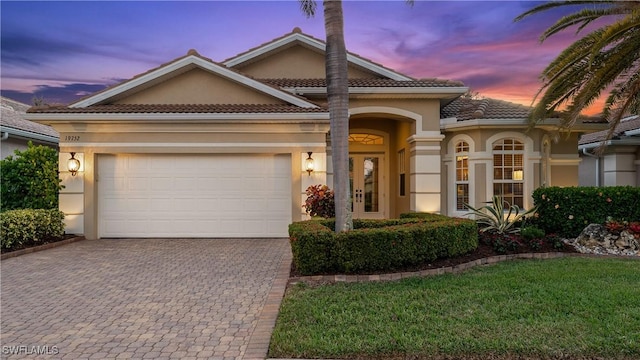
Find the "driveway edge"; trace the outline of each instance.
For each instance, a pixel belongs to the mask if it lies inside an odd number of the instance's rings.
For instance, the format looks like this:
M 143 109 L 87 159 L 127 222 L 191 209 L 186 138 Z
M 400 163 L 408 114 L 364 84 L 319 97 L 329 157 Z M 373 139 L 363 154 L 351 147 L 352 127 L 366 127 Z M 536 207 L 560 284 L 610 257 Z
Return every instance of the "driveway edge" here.
M 33 247 L 18 250 L 6 253 L 0 255 L 0 260 L 3 260 L 23 255 L 53 248 L 65 245 L 86 239 L 84 236 L 77 236 L 75 237 L 55 242 L 53 242 Z
M 250 338 L 244 355 L 243 360 L 263 360 L 267 358 L 271 336 L 275 326 L 280 307 L 289 279 L 291 267 L 292 255 L 289 249 L 282 257 L 273 283 L 265 304 L 260 315 L 256 326 Z

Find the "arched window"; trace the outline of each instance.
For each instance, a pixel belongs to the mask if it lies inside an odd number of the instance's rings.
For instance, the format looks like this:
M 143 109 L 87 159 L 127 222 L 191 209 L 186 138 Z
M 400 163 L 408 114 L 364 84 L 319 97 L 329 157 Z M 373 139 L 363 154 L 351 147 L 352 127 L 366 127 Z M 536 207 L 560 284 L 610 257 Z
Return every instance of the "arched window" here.
M 524 204 L 524 144 L 516 139 L 508 138 L 504 138 L 493 143 L 493 196 L 502 196 L 505 201 L 512 205 L 516 205 L 522 208 Z
M 469 144 L 464 141 L 459 141 L 455 147 L 455 159 L 456 177 L 455 181 L 456 195 L 456 210 L 461 211 L 466 210 L 465 203 L 469 203 L 469 168 L 468 164 Z

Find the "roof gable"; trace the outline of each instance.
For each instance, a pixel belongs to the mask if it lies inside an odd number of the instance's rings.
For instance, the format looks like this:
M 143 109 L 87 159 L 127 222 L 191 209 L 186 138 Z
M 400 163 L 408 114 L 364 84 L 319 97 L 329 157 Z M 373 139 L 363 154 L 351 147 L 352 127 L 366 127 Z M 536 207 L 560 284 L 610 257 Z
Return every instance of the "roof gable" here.
M 255 80 L 231 69 L 225 67 L 199 55 L 196 51 L 190 50 L 187 55 L 137 76 L 129 80 L 106 89 L 100 92 L 71 104 L 70 108 L 78 108 L 96 105 L 100 105 L 117 102 L 143 90 L 147 89 L 195 69 L 200 69 L 232 82 L 238 84 L 287 103 L 305 108 L 316 108 L 316 105 L 304 99 Z
M 238 67 L 238 68 L 257 61 L 294 46 L 301 46 L 313 49 L 324 54 L 326 47 L 326 43 L 307 34 L 303 34 L 299 28 L 295 28 L 292 32 L 282 37 L 273 40 L 228 59 L 223 62 L 224 65 L 231 68 Z M 348 51 L 347 56 L 347 60 L 351 68 L 360 68 L 378 76 L 400 81 L 406 81 L 413 80 L 413 78 L 397 72 Z

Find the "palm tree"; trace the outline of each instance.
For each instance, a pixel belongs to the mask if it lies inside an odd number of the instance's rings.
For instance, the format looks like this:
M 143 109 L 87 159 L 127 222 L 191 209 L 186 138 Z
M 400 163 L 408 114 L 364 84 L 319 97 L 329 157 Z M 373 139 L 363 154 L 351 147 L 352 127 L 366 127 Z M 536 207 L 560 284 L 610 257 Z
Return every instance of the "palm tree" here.
M 330 118 L 330 131 L 334 177 L 335 218 L 335 232 L 346 231 L 352 229 L 351 201 L 348 170 L 349 152 L 348 146 L 349 124 L 349 98 L 347 64 L 347 53 L 344 38 L 342 0 L 325 0 L 323 4 L 326 36 L 326 72 L 327 90 Z M 315 0 L 300 0 L 301 9 L 308 16 L 315 16 L 316 4 Z
M 567 0 L 551 2 L 539 5 L 517 17 L 514 21 L 519 21 L 531 15 L 555 8 L 576 5 L 590 5 L 562 18 L 544 32 L 540 38 L 541 43 L 551 36 L 576 25 L 578 33 L 598 19 L 611 19 L 606 24 L 590 32 L 572 44 L 558 55 L 543 71 L 541 75 L 543 83 L 534 100 L 542 95 L 538 103 L 534 106 L 530 119 L 533 124 L 553 115 L 557 111 L 563 110 L 561 128 L 570 129 L 578 119 L 582 110 L 591 105 L 605 92 L 609 93 L 602 111 L 603 118 L 609 122 L 609 139 L 613 135 L 613 131 L 623 117 L 629 114 L 638 114 L 640 106 L 640 1 L 598 0 Z

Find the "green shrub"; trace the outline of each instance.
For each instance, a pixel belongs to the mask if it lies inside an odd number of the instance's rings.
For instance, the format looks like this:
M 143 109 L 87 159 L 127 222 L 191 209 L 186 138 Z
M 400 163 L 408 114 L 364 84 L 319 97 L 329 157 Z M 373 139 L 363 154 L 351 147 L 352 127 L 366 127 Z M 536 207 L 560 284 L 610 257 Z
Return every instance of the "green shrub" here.
M 545 231 L 535 226 L 526 226 L 521 229 L 520 235 L 526 240 L 541 239 L 545 237 Z
M 444 215 L 434 213 L 418 212 L 410 212 L 408 213 L 403 213 L 399 215 L 400 219 L 419 219 L 423 221 L 440 221 L 450 218 Z
M 297 222 L 290 225 L 289 230 L 294 265 L 301 274 L 306 275 L 329 273 L 367 273 L 377 271 L 392 271 L 403 267 L 424 264 L 439 258 L 454 257 L 472 251 L 478 247 L 477 228 L 475 222 L 467 219 L 451 218 L 439 215 L 440 220 L 427 221 L 415 218 L 380 220 L 354 220 L 354 230 L 336 234 L 333 230 L 334 220 Z
M 31 142 L 25 151 L 15 150 L 15 157 L 11 155 L 0 161 L 1 182 L 0 186 L 1 210 L 23 209 L 58 209 L 58 197 L 59 191 L 62 187 L 58 174 L 58 155 L 56 150 L 42 145 L 35 146 Z
M 571 238 L 578 236 L 583 229 L 591 223 L 604 224 L 609 216 L 620 221 L 640 221 L 640 188 L 627 186 L 619 187 L 545 187 L 536 189 L 533 193 L 533 197 L 537 210 L 535 225 L 546 231 L 547 234 L 554 233 L 562 237 Z
M 61 239 L 64 234 L 64 215 L 61 211 L 55 210 L 33 209 L 26 209 L 22 210 L 11 210 L 0 213 L 0 229 L 1 247 L 3 251 L 8 250 L 13 250 L 21 247 L 39 244 Z

